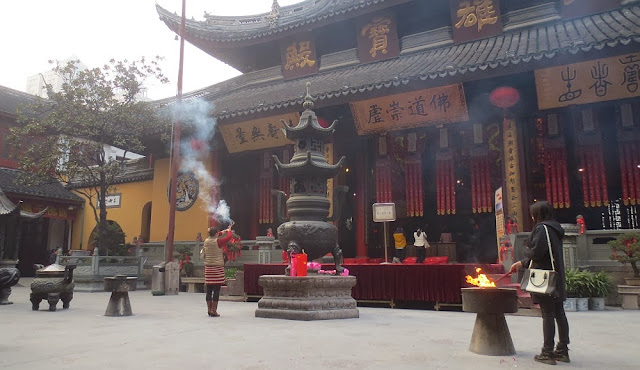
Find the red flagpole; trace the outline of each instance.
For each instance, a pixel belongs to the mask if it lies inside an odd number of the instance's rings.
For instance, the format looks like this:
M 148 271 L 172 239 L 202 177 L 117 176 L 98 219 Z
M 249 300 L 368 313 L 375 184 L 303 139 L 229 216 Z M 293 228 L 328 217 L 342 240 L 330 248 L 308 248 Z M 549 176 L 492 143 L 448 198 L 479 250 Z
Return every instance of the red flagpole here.
M 180 144 L 181 122 L 182 85 L 183 81 L 184 40 L 185 24 L 186 15 L 185 11 L 186 7 L 186 0 L 182 0 L 182 15 L 179 33 L 180 35 L 180 50 L 178 80 L 178 89 L 176 103 L 177 108 L 174 119 L 172 146 L 170 168 L 171 175 L 170 188 L 170 202 L 169 220 L 167 240 L 167 252 L 166 261 L 172 261 L 173 259 L 176 203 L 177 194 L 176 193 L 177 175 L 180 158 Z

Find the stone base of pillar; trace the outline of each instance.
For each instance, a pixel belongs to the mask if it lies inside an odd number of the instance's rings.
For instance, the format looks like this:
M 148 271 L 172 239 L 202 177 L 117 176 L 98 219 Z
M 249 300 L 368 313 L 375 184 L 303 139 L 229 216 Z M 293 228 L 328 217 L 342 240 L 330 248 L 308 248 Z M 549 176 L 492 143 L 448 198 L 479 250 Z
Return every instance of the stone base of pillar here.
M 640 296 L 640 286 L 618 285 L 618 292 L 622 298 L 622 308 L 628 310 L 636 310 L 640 309 L 638 301 Z
M 309 321 L 314 320 L 344 319 L 360 317 L 356 302 L 351 295 L 352 287 L 356 285 L 356 278 L 352 276 L 328 276 L 314 275 L 302 277 L 295 277 L 276 275 L 264 275 L 259 278 L 259 284 L 263 287 L 264 295 L 258 303 L 258 308 L 255 312 L 255 317 Z

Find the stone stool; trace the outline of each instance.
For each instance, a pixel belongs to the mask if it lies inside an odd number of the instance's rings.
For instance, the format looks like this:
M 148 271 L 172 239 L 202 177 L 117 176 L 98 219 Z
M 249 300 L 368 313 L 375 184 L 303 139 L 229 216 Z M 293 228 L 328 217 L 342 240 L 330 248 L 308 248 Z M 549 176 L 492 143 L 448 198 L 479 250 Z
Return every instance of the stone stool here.
M 105 314 L 105 316 L 132 316 L 132 311 L 130 302 L 128 292 L 136 290 L 137 277 L 128 277 L 125 275 L 115 275 L 117 276 L 104 278 L 104 290 L 112 292 Z

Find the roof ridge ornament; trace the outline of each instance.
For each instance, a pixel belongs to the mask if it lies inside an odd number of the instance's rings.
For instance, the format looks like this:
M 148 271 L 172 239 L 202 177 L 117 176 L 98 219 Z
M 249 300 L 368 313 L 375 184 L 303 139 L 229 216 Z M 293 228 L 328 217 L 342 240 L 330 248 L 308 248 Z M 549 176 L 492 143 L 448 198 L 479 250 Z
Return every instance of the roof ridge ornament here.
M 310 94 L 310 87 L 311 83 L 310 82 L 306 82 L 306 94 L 305 99 L 303 105 L 304 108 L 308 110 L 312 109 L 314 106 L 314 104 L 312 100 L 312 96 Z
M 269 27 L 272 28 L 276 28 L 278 25 L 278 20 L 280 16 L 280 5 L 279 5 L 277 0 L 273 0 L 271 12 L 267 15 L 267 18 L 269 22 Z

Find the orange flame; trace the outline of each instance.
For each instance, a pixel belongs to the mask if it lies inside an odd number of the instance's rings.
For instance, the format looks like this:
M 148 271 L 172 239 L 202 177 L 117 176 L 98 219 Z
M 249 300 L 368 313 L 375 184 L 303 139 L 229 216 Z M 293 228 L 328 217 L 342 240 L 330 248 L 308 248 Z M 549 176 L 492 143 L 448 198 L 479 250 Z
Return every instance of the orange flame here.
M 476 268 L 476 273 L 478 273 L 478 277 L 476 278 L 471 277 L 473 276 L 467 275 L 466 278 L 466 282 L 473 285 L 481 287 L 496 287 L 495 283 L 488 278 L 485 274 L 480 274 L 481 270 L 481 268 Z

